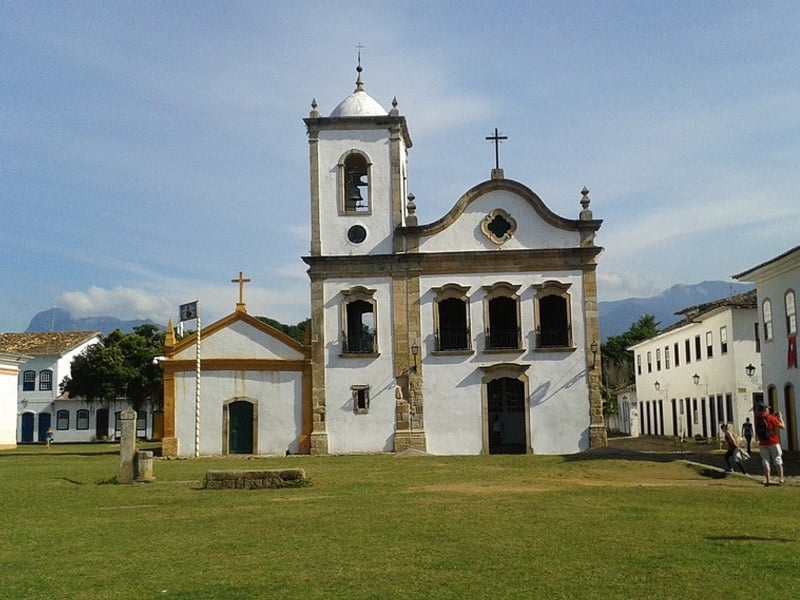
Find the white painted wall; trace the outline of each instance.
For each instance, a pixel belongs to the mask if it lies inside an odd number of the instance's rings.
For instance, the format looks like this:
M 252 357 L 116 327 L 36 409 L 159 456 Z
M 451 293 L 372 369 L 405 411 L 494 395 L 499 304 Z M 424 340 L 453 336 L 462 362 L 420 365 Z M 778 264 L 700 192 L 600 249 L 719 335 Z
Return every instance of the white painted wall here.
M 660 399 L 663 403 L 664 435 L 680 435 L 680 412 L 678 411 L 678 428 L 673 425 L 671 399 L 697 399 L 698 409 L 696 423 L 694 413 L 687 415 L 692 421 L 692 435 L 703 432 L 703 400 L 711 397 L 732 395 L 734 413 L 732 420 L 725 415 L 727 421 L 733 423 L 734 430 L 739 431 L 746 417 L 753 418 L 752 394 L 761 391 L 759 384 L 746 378 L 745 368 L 749 363 L 758 364 L 753 323 L 757 320 L 756 309 L 733 309 L 727 307 L 722 311 L 702 317 L 702 321 L 685 325 L 634 346 L 634 369 L 637 369 L 637 360 L 641 357 L 642 373 L 636 372 L 636 394 L 638 398 L 640 415 L 644 415 L 645 425 L 641 433 L 656 433 L 654 415 Z M 706 435 L 718 436 L 719 416 L 713 431 L 711 430 L 710 407 L 705 401 Z M 728 333 L 728 352 L 722 355 L 720 345 L 720 329 L 726 325 Z M 713 358 L 707 358 L 705 337 L 708 330 L 713 334 Z M 701 338 L 701 359 L 697 360 L 695 354 L 695 338 L 698 334 Z M 691 360 L 686 362 L 685 341 L 690 340 Z M 670 351 L 670 369 L 666 368 L 664 350 L 668 347 Z M 677 341 L 679 349 L 679 365 L 675 366 L 674 345 Z M 651 430 L 647 431 L 647 411 L 649 405 L 651 416 Z M 647 351 L 652 355 L 652 370 L 648 372 Z M 661 369 L 656 362 L 656 352 L 661 349 Z M 692 378 L 695 373 L 700 376 L 700 383 L 695 385 Z M 660 390 L 655 389 L 656 380 L 660 385 Z
M 344 327 L 341 314 L 342 297 L 341 292 L 366 282 L 343 279 L 329 279 L 323 285 L 325 321 L 326 407 L 326 426 L 329 438 L 329 452 L 334 453 L 379 452 L 392 451 L 395 426 L 395 406 L 393 368 L 393 341 L 391 283 L 389 277 L 369 281 L 369 289 L 375 289 L 377 345 L 378 357 L 342 357 L 341 333 Z M 355 414 L 351 389 L 353 385 L 368 385 L 370 389 L 370 407 L 367 414 Z
M 0 448 L 17 446 L 17 423 L 18 387 L 20 365 L 24 363 L 26 359 L 0 353 Z
M 452 224 L 441 231 L 420 240 L 420 252 L 471 251 L 495 250 L 500 252 L 504 251 L 537 248 L 572 248 L 580 246 L 580 236 L 578 232 L 555 228 L 541 219 L 527 200 L 507 190 L 495 190 L 480 196 L 471 202 Z M 501 246 L 497 246 L 482 233 L 480 225 L 486 215 L 498 208 L 505 210 L 517 223 L 517 228 L 512 237 Z
M 758 302 L 758 319 L 762 333 L 762 350 L 759 362 L 752 363 L 760 368 L 756 377 L 761 379 L 766 398 L 766 391 L 769 385 L 775 386 L 780 409 L 788 421 L 785 389 L 787 385 L 793 386 L 795 397 L 795 409 L 794 422 L 800 426 L 800 369 L 788 367 L 788 337 L 785 319 L 786 313 L 784 299 L 785 293 L 789 290 L 794 290 L 796 302 L 800 301 L 800 249 L 782 258 L 756 278 Z M 768 298 L 772 301 L 773 339 L 768 341 L 763 338 L 764 329 L 762 307 L 763 301 Z M 785 449 L 790 447 L 786 429 L 781 434 L 781 442 Z M 800 431 L 795 431 L 794 447 L 800 447 Z
M 320 233 L 321 251 L 323 255 L 349 255 L 388 254 L 392 252 L 392 238 L 394 226 L 399 224 L 392 223 L 391 198 L 390 146 L 388 129 L 331 131 L 326 129 L 321 131 L 319 137 L 320 223 L 322 224 Z M 369 214 L 364 213 L 339 215 L 338 178 L 337 166 L 342 156 L 355 148 L 367 154 L 372 165 L 370 182 L 372 209 Z M 366 240 L 358 245 L 349 242 L 346 235 L 348 228 L 356 224 L 364 225 L 368 233 Z M 405 148 L 401 140 L 403 161 L 405 159 Z M 401 197 L 405 199 L 406 193 L 404 188 Z M 401 185 L 405 187 L 405 179 Z
M 435 454 L 479 454 L 482 449 L 482 389 L 483 367 L 502 362 L 530 365 L 526 373 L 529 378 L 529 396 L 526 400 L 529 410 L 532 449 L 534 453 L 549 454 L 573 453 L 588 448 L 588 430 L 589 424 L 588 387 L 584 357 L 585 331 L 582 316 L 583 295 L 581 274 L 574 272 L 552 272 L 536 274 L 502 273 L 493 274 L 426 277 L 421 278 L 421 326 L 423 333 L 420 356 L 423 365 L 425 422 L 429 451 Z M 573 341 L 578 351 L 535 352 L 534 290 L 532 286 L 548 279 L 573 284 L 570 288 L 573 334 Z M 520 287 L 520 312 L 524 352 L 484 354 L 486 324 L 484 320 L 483 304 L 486 293 L 483 287 L 503 280 Z M 473 355 L 434 355 L 434 288 L 444 286 L 447 282 L 469 287 L 469 310 Z
M 301 422 L 302 375 L 298 372 L 278 371 L 222 371 L 201 371 L 200 402 L 200 454 L 206 456 L 221 455 L 223 450 L 223 407 L 226 401 L 241 399 L 252 401 L 257 405 L 258 430 L 256 454 L 269 455 L 283 455 L 287 449 L 293 453 L 298 453 Z M 176 373 L 176 435 L 179 441 L 178 455 L 184 457 L 194 457 L 196 379 L 195 372 Z

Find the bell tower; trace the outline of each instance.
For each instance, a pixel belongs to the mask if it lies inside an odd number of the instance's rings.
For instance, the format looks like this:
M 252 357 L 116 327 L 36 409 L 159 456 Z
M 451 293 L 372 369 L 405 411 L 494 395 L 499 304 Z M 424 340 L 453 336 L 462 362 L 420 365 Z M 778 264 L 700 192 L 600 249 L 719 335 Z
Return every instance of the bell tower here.
M 316 100 L 312 101 L 310 115 L 304 119 L 307 129 L 309 145 L 311 207 L 311 256 L 347 256 L 391 253 L 394 228 L 406 224 L 407 209 L 405 205 L 408 149 L 412 146 L 405 118 L 399 115 L 396 98 L 388 112 L 365 91 L 359 54 L 355 90 L 337 105 L 327 118 L 320 116 Z

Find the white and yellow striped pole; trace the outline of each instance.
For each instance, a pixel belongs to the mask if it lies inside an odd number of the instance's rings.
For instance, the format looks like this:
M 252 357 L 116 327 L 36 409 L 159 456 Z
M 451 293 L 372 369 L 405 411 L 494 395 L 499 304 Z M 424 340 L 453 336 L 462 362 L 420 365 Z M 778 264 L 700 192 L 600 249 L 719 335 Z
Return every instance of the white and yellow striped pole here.
M 199 313 L 196 320 L 197 327 L 196 336 L 196 375 L 195 398 L 195 434 L 194 455 L 196 459 L 200 454 L 200 388 L 201 366 L 201 355 L 200 351 L 201 339 L 201 323 Z

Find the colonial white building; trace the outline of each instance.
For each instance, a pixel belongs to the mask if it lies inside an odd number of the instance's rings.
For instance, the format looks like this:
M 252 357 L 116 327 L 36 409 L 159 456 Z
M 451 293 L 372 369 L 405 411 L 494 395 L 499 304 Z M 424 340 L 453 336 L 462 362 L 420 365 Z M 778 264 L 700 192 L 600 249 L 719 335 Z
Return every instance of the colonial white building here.
M 306 122 L 309 143 L 311 202 L 311 253 L 305 257 L 311 282 L 312 415 L 311 450 L 313 454 L 400 451 L 411 448 L 438 454 L 472 454 L 510 452 L 549 454 L 578 452 L 605 443 L 599 385 L 599 344 L 595 268 L 601 249 L 593 242 L 602 222 L 593 218 L 587 189 L 583 189 L 576 220 L 554 214 L 528 186 L 507 178 L 497 163 L 489 178 L 466 191 L 443 217 L 429 224 L 418 224 L 415 197 L 409 192 L 407 159 L 412 143 L 407 123 L 395 99 L 389 112 L 365 92 L 360 65 L 356 88 L 326 117 L 320 114 L 315 100 Z
M 161 361 L 164 371 L 164 436 L 162 440 L 162 455 L 187 457 L 204 455 L 309 453 L 309 435 L 311 430 L 310 349 L 249 314 L 241 297 L 235 312 L 201 330 L 199 346 L 195 334 L 176 342 L 170 322 L 166 339 L 166 357 Z
M 19 354 L 0 352 L 0 450 L 17 447 L 17 427 L 18 415 L 17 411 L 18 401 L 18 387 L 20 367 L 32 357 Z
M 10 333 L 0 334 L 0 353 L 13 356 L 26 356 L 24 365 L 17 368 L 17 376 L 14 381 L 14 436 L 16 443 L 45 443 L 47 430 L 52 428 L 56 443 L 67 442 L 88 442 L 92 440 L 119 437 L 117 415 L 129 405 L 124 400 L 102 404 L 88 404 L 79 399 L 71 399 L 59 393 L 59 385 L 70 373 L 72 360 L 89 346 L 101 342 L 100 332 L 79 331 L 74 332 L 23 333 Z M 137 423 L 138 437 L 151 437 L 153 433 L 153 411 L 139 411 Z
M 761 384 L 748 373 L 747 366 L 759 362 L 760 341 L 756 326 L 758 320 L 755 290 L 743 294 L 687 308 L 679 312 L 684 318 L 655 337 L 632 346 L 638 406 L 627 409 L 637 409 L 639 419 L 638 430 L 641 434 L 657 435 L 714 437 L 719 435 L 719 424 L 728 422 L 738 432 L 746 418 L 753 420 L 753 409 L 762 399 Z
M 760 360 L 752 363 L 757 368 L 753 376 L 762 382 L 769 403 L 774 411 L 780 411 L 784 414 L 786 427 L 781 434 L 783 447 L 792 450 L 800 450 L 800 432 L 798 426 L 800 411 L 796 399 L 796 391 L 800 386 L 800 373 L 798 369 L 797 344 L 797 294 L 800 287 L 800 245 L 772 259 L 734 276 L 737 280 L 756 283 L 759 308 L 759 324 L 762 338 Z
M 202 330 L 198 370 L 197 351 L 191 338 L 176 343 L 168 334 L 164 364 L 165 455 L 312 453 L 317 454 L 390 452 L 414 449 L 436 454 L 573 453 L 606 443 L 601 405 L 599 341 L 595 268 L 601 249 L 593 241 L 602 221 L 592 218 L 588 189 L 576 195 L 576 219 L 555 215 L 529 187 L 505 177 L 497 163 L 489 179 L 466 191 L 443 218 L 426 225 L 417 224 L 415 197 L 409 193 L 407 159 L 412 143 L 407 125 L 394 100 L 389 112 L 365 92 L 360 65 L 356 89 L 325 117 L 320 114 L 315 100 L 306 122 L 309 146 L 311 203 L 311 249 L 305 260 L 310 278 L 311 324 L 306 346 L 299 344 L 247 314 L 241 296 L 236 312 Z

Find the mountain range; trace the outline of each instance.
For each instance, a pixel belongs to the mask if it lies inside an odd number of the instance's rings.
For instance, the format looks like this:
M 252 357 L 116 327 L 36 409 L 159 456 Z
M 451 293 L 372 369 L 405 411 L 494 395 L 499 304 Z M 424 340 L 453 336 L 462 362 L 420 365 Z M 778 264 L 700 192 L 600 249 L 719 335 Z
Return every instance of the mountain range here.
M 655 296 L 643 298 L 632 298 L 598 303 L 601 341 L 605 342 L 608 337 L 616 336 L 626 332 L 643 315 L 653 315 L 660 331 L 682 319 L 674 313 L 689 307 L 729 297 L 753 289 L 753 285 L 723 281 L 706 281 L 701 283 L 689 285 L 675 285 Z
M 131 333 L 136 326 L 149 323 L 154 324 L 152 320 L 122 320 L 118 318 L 106 316 L 86 317 L 74 319 L 69 311 L 59 308 L 53 308 L 35 314 L 24 333 L 62 332 L 67 331 L 100 331 L 104 336 L 117 329 L 125 333 Z
M 675 313 L 688 307 L 720 299 L 752 289 L 753 285 L 721 281 L 706 281 L 701 283 L 689 285 L 674 285 L 658 295 L 642 298 L 631 298 L 613 301 L 599 302 L 600 333 L 603 343 L 608 337 L 620 335 L 625 332 L 643 315 L 653 315 L 661 330 L 681 320 Z M 25 333 L 67 331 L 99 331 L 106 335 L 117 328 L 126 333 L 131 332 L 135 326 L 154 322 L 150 320 L 123 320 L 113 317 L 88 317 L 73 319 L 69 312 L 60 308 L 52 308 L 34 315 Z

